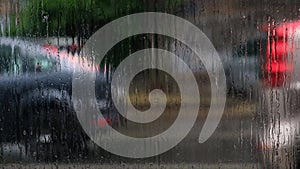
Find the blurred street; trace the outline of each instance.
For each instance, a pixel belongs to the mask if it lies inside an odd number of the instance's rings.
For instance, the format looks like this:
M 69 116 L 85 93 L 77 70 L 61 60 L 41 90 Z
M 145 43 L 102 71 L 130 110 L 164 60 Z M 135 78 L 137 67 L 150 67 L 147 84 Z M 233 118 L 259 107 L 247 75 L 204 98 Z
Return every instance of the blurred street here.
M 300 71 L 300 20 L 300 0 L 231 0 L 197 1 L 193 0 L 155 1 L 147 0 L 143 1 L 125 0 L 119 2 L 110 0 L 97 1 L 61 0 L 0 0 L 0 168 L 7 169 L 13 168 L 28 169 L 92 169 L 96 168 L 177 169 L 193 168 L 214 169 L 297 169 L 300 165 Z M 122 60 L 133 53 L 146 48 L 158 48 L 168 50 L 183 60 L 193 72 L 198 85 L 200 97 L 200 106 L 196 123 L 187 136 L 180 143 L 170 150 L 154 157 L 142 159 L 131 159 L 112 154 L 93 143 L 84 132 L 78 121 L 72 99 L 72 81 L 75 69 L 84 67 L 91 72 L 96 72 L 96 96 L 98 107 L 109 115 L 103 119 L 94 118 L 99 128 L 109 124 L 120 133 L 136 138 L 143 138 L 157 135 L 167 130 L 176 119 L 181 105 L 181 94 L 174 78 L 167 72 L 155 70 L 146 70 L 136 75 L 129 88 L 130 101 L 137 110 L 144 111 L 150 109 L 149 92 L 154 89 L 160 89 L 166 94 L 167 104 L 162 116 L 150 123 L 142 124 L 127 120 L 115 111 L 115 106 L 111 98 L 111 88 L 118 91 L 120 100 L 126 102 L 121 84 L 117 87 L 111 85 L 111 78 Z M 226 106 L 221 120 L 214 134 L 203 144 L 197 142 L 211 104 L 211 86 L 206 69 L 201 61 L 189 47 L 175 38 L 162 35 L 142 34 L 130 37 L 115 45 L 106 55 L 102 62 L 94 67 L 94 61 L 79 55 L 88 39 L 101 27 L 122 16 L 147 11 L 169 13 L 185 19 L 195 25 L 208 37 L 221 59 L 226 77 L 227 91 Z M 180 64 L 174 61 L 174 70 L 180 72 L 183 80 L 186 75 Z M 198 104 L 193 97 L 187 97 L 190 105 Z M 217 80 L 219 71 L 214 69 Z M 109 40 L 103 38 L 103 46 Z M 185 80 L 188 89 L 191 82 Z M 187 122 L 181 122 L 179 126 L 185 126 Z M 188 110 L 185 115 L 189 116 Z

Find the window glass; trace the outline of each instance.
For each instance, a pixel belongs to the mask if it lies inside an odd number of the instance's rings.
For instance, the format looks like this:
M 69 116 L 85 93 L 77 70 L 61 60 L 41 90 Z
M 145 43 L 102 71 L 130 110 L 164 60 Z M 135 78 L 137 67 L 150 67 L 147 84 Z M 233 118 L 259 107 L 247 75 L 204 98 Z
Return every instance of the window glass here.
M 299 146 L 300 102 L 299 44 L 300 40 L 300 3 L 296 0 L 126 0 L 0 0 L 0 168 L 157 168 L 254 168 L 295 169 L 300 168 Z

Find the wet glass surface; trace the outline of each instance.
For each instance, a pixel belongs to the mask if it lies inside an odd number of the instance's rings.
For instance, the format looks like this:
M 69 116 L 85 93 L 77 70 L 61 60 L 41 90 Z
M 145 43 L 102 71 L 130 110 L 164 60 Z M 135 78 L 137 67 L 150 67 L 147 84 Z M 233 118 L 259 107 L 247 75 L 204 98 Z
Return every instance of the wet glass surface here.
M 121 0 L 0 0 L 0 168 L 165 168 L 274 168 L 295 169 L 300 168 L 299 146 L 300 100 L 299 44 L 300 40 L 300 3 L 296 0 L 230 0 L 226 1 L 218 0 L 209 1 L 199 0 Z M 226 77 L 226 103 L 221 120 L 213 134 L 206 142 L 200 144 L 198 139 L 211 107 L 213 94 L 212 85 L 219 86 L 217 61 L 212 60 L 212 67 L 206 67 L 197 54 L 190 46 L 173 37 L 148 32 L 128 37 L 117 43 L 107 52 L 101 63 L 83 55 L 85 47 L 93 34 L 115 19 L 131 14 L 136 14 L 141 12 L 159 12 L 171 14 L 187 20 L 201 30 L 211 42 L 221 60 Z M 107 151 L 107 147 L 100 147 L 90 138 L 79 119 L 78 110 L 90 105 L 101 111 L 102 115 L 96 115 L 88 121 L 95 135 L 112 137 L 111 130 L 106 131 L 107 126 L 124 135 L 136 138 L 152 137 L 169 130 L 172 125 L 180 115 L 180 109 L 188 105 L 183 117 L 188 119 L 192 111 L 191 105 L 200 104 L 194 126 L 181 141 L 168 151 L 146 158 L 129 158 Z M 194 97 L 188 95 L 184 105 L 180 86 L 176 80 L 180 80 L 187 91 L 191 88 L 191 81 L 184 80 L 187 76 L 187 70 L 175 59 L 169 61 L 172 73 L 153 68 L 141 71 L 134 76 L 127 90 L 122 80 L 116 86 L 112 82 L 118 68 L 127 57 L 142 49 L 157 48 L 169 51 L 186 63 L 194 76 L 199 90 L 200 102 Z M 74 79 L 85 79 L 73 76 L 78 69 L 95 77 L 95 99 L 74 100 Z M 126 112 L 129 104 L 141 112 L 148 111 L 155 102 L 160 106 L 162 99 L 167 103 L 160 117 L 149 123 L 140 123 L 128 119 L 130 112 L 124 115 L 119 112 L 118 104 Z M 131 64 L 121 70 L 122 74 L 115 79 L 123 79 L 127 72 L 133 71 L 140 64 Z M 161 89 L 165 97 L 149 97 L 155 89 Z M 159 152 L 162 144 L 172 137 L 161 139 L 153 148 Z M 207 70 L 213 70 L 216 80 L 213 85 Z M 100 45 L 105 46 L 107 42 L 116 37 L 99 39 Z M 162 65 L 165 61 L 158 59 L 148 65 Z M 142 25 L 128 25 L 132 30 L 136 30 Z M 193 122 L 185 121 L 178 124 L 183 127 Z M 222 110 L 221 101 L 216 103 L 217 110 Z M 125 149 L 124 140 L 117 140 Z M 179 137 L 181 133 L 173 133 L 174 138 Z M 187 30 L 190 37 L 198 37 Z M 179 77 L 171 77 L 174 71 Z M 118 27 L 121 33 L 125 27 Z M 202 57 L 211 57 L 212 53 Z M 158 30 L 162 23 L 157 23 Z M 145 144 L 145 151 L 150 146 Z M 138 152 L 143 150 L 131 149 Z

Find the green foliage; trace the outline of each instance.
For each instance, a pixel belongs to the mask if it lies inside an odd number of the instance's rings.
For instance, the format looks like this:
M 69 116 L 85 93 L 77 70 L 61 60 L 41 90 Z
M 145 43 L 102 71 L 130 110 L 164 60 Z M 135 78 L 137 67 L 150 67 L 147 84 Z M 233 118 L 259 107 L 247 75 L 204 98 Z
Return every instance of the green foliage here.
M 117 18 L 128 14 L 145 11 L 147 5 L 145 1 L 141 0 L 27 0 L 24 5 L 24 6 L 20 12 L 20 25 L 16 28 L 19 34 L 24 36 L 59 36 L 57 35 L 66 36 L 72 36 L 89 37 L 94 32 L 106 23 Z M 182 0 L 163 0 L 166 9 L 176 9 L 182 2 Z M 154 3 L 157 1 L 150 1 L 149 2 Z
M 50 35 L 63 35 L 74 36 L 78 35 L 83 36 L 88 36 L 89 33 L 92 32 L 108 21 L 126 14 L 138 11 L 141 11 L 142 4 L 142 0 L 72 0 L 29 0 L 23 9 L 20 14 L 22 19 L 21 24 L 23 29 L 22 32 L 29 35 L 41 36 Z

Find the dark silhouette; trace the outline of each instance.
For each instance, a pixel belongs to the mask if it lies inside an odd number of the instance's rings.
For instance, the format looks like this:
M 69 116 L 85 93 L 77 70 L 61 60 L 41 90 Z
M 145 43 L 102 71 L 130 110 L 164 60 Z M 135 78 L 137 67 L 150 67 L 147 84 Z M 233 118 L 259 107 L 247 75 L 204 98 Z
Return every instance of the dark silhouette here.
M 41 72 L 42 70 L 41 71 L 41 66 L 39 62 L 38 61 L 36 68 L 36 72 Z

